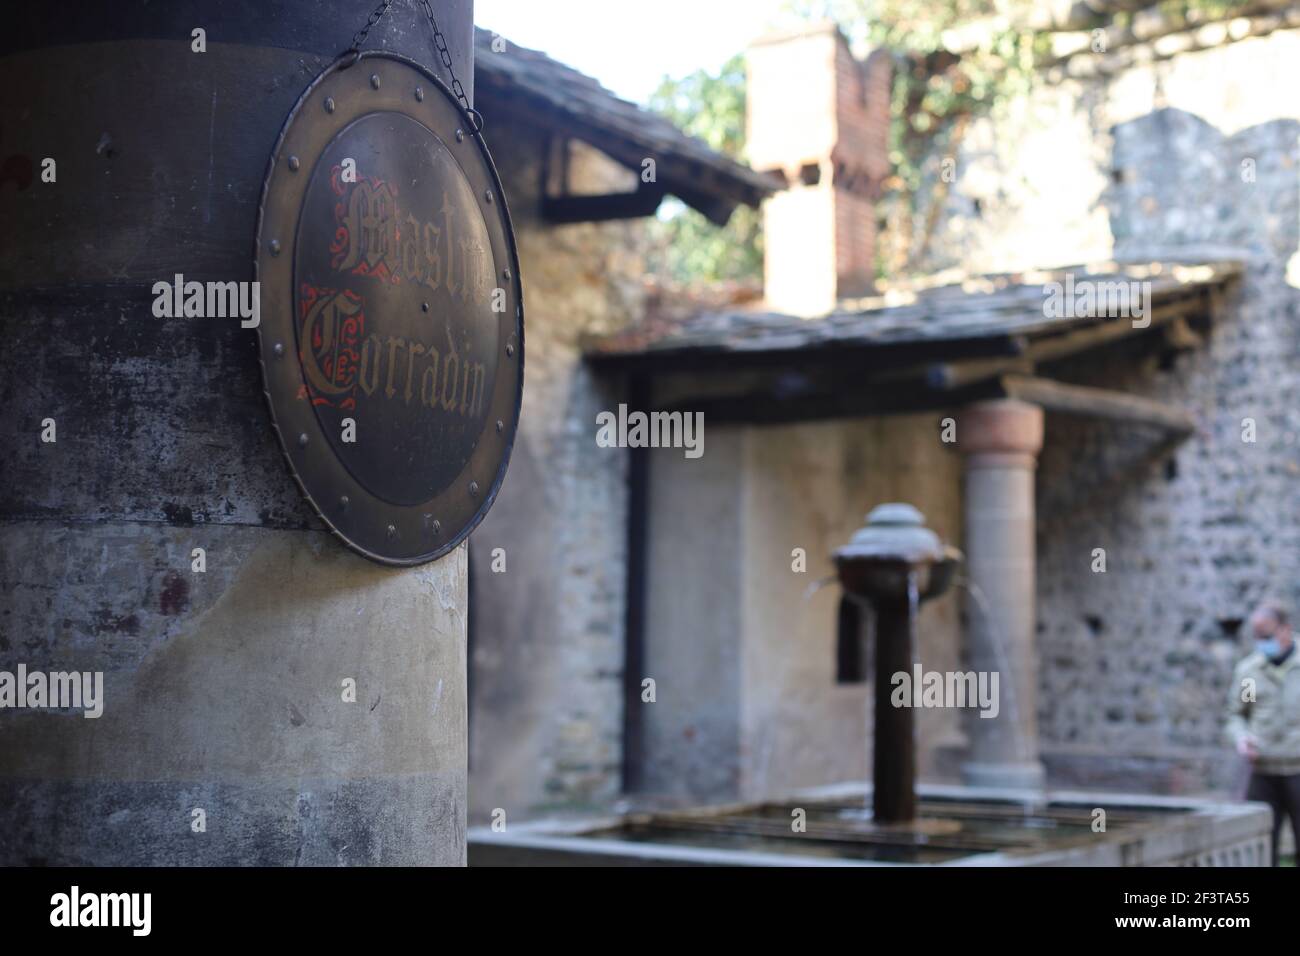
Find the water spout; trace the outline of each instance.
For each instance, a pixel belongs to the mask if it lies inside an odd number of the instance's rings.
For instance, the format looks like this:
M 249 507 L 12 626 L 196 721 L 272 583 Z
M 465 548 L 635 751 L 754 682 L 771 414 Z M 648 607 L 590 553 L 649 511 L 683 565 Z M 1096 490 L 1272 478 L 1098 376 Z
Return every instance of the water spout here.
M 919 643 L 917 630 L 919 606 L 919 593 L 916 570 L 909 570 L 907 583 L 908 593 L 909 644 L 912 651 L 910 656 L 914 659 L 919 653 Z
M 812 582 L 804 589 L 802 596 L 802 601 L 807 602 L 819 591 L 826 586 L 834 583 L 838 580 L 836 575 L 830 575 Z

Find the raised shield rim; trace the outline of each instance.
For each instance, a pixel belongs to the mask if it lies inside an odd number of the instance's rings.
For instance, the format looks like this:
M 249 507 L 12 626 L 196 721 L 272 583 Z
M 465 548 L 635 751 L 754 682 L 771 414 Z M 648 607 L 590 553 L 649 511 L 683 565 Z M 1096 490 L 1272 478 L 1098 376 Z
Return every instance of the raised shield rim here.
M 414 59 L 376 49 L 347 55 L 328 65 L 303 91 L 285 120 L 271 152 L 259 202 L 254 248 L 254 276 L 261 288 L 261 320 L 257 329 L 263 389 L 276 437 L 291 474 L 308 503 L 327 528 L 351 550 L 379 564 L 408 567 L 426 563 L 450 553 L 478 526 L 494 503 L 509 465 L 522 405 L 524 366 L 524 318 L 522 288 L 514 230 L 498 172 L 475 124 L 441 79 Z M 321 142 L 312 162 L 339 132 L 361 117 L 376 111 L 399 112 L 426 126 L 446 145 L 472 187 L 493 248 L 496 279 L 508 293 L 499 347 L 511 350 L 500 357 L 485 425 L 469 462 L 449 488 L 416 505 L 399 505 L 379 499 L 355 479 L 331 448 L 310 405 L 295 398 L 303 381 L 301 364 L 295 355 L 293 269 L 301 204 L 290 199 L 305 193 L 312 177 L 306 162 L 291 171 L 287 159 L 298 142 Z M 424 83 L 413 86 L 382 82 L 378 69 L 386 62 L 415 72 Z M 488 482 L 473 470 L 487 439 L 496 441 L 495 466 Z M 450 109 L 458 136 L 429 120 Z M 300 122 L 307 110 L 317 108 L 326 119 L 309 128 Z M 377 549 L 374 538 L 402 545 L 387 553 Z M 363 539 L 349 531 L 361 521 L 370 525 Z M 339 78 L 345 72 L 363 82 L 345 86 Z M 478 170 L 466 169 L 465 156 L 478 157 Z M 295 185 L 283 195 L 275 190 L 287 181 Z M 290 439 L 290 435 L 307 436 L 306 445 Z M 272 253 L 272 239 L 285 254 Z M 298 135 L 306 127 L 315 135 Z

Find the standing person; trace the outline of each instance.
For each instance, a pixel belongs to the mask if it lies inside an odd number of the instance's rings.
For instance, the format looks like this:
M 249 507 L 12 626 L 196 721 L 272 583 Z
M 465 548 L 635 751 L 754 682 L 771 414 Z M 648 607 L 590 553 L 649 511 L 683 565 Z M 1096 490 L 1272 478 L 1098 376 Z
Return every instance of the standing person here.
M 1272 848 L 1274 866 L 1278 865 L 1278 845 L 1284 816 L 1289 817 L 1296 844 L 1300 850 L 1300 662 L 1285 606 L 1270 600 L 1256 608 L 1249 620 L 1256 648 L 1236 666 L 1229 698 L 1227 732 L 1238 752 L 1250 762 L 1251 772 L 1246 799 L 1267 803 L 1273 811 Z

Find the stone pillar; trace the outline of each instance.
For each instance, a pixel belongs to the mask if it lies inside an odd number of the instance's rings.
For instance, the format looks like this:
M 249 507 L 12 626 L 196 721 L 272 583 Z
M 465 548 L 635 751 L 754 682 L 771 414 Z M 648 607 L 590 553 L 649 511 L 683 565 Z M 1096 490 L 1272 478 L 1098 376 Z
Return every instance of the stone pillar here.
M 0 252 L 0 372 L 7 410 L 0 423 L 6 481 L 0 481 L 0 672 L 102 674 L 102 714 L 86 720 L 78 710 L 0 707 L 0 865 L 462 865 L 465 861 L 466 751 L 466 548 L 415 569 L 382 568 L 347 551 L 309 509 L 284 463 L 263 396 L 256 335 L 236 320 L 155 317 L 151 287 L 182 272 L 187 280 L 251 281 L 259 195 L 272 147 L 299 94 L 345 47 L 370 10 L 349 0 L 229 0 L 217 18 L 210 3 L 179 0 L 166 4 L 120 3 L 73 18 L 51 4 L 23 6 L 0 61 L 0 126 L 4 131 L 0 213 L 9 240 Z M 414 2 L 395 4 L 366 42 L 417 59 L 443 74 L 427 20 Z M 472 95 L 472 1 L 434 0 L 458 75 Z M 192 51 L 191 30 L 209 27 L 207 52 Z M 57 181 L 40 181 L 42 157 L 57 158 Z M 55 422 L 54 442 L 41 439 L 45 419 Z
M 997 400 L 972 404 L 961 413 L 957 429 L 958 446 L 965 457 L 965 540 L 967 589 L 968 666 L 974 670 L 999 673 L 999 713 L 987 719 L 972 711 L 968 721 L 972 760 L 962 769 L 967 782 L 980 787 L 1042 787 L 1045 773 L 1038 758 L 1036 686 L 1035 613 L 1035 501 L 1034 472 L 1043 437 L 1043 413 L 1039 407 L 1014 400 Z

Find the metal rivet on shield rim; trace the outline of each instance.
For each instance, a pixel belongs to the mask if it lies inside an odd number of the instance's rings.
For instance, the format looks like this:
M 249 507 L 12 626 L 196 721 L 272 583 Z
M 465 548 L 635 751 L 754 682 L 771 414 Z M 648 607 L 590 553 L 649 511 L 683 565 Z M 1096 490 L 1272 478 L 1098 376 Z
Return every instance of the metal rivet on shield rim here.
M 273 255 L 279 255 L 281 247 L 278 239 L 272 239 L 270 242 L 270 250 Z
M 424 98 L 424 92 L 421 86 L 417 86 L 415 89 L 415 96 L 417 100 L 422 102 Z
M 396 537 L 397 531 L 396 527 L 390 523 L 387 527 L 387 534 L 389 538 Z
M 487 203 L 491 204 L 494 200 L 493 194 L 491 190 L 485 190 L 485 198 Z
M 348 508 L 350 501 L 348 495 L 342 495 L 339 500 L 339 504 L 340 508 L 345 510 Z
M 295 155 L 291 155 L 288 159 L 288 166 L 290 170 L 295 172 L 299 170 L 300 166 L 300 159 Z
M 298 443 L 301 447 L 305 447 L 308 443 L 309 439 L 306 433 L 301 433 L 298 438 Z
M 430 307 L 428 302 L 422 302 L 421 307 L 422 311 L 427 313 Z
M 506 344 L 506 353 L 508 357 L 512 357 L 514 353 L 514 348 L 512 344 Z
M 463 142 L 464 137 L 464 133 L 462 129 L 457 129 L 455 133 L 455 137 L 457 142 Z
M 273 348 L 273 351 L 276 357 L 283 357 L 284 353 L 284 347 L 282 343 L 276 343 Z
M 504 424 L 502 420 L 497 420 L 496 425 L 496 429 L 498 433 L 502 432 L 504 428 Z
M 432 525 L 433 531 L 435 535 L 440 534 L 441 529 L 441 525 L 440 521 L 435 519 Z
M 324 107 L 327 113 L 332 113 L 335 111 L 335 103 L 332 97 L 327 97 L 324 102 Z
M 378 90 L 380 87 L 380 77 L 376 74 L 372 74 L 370 78 L 370 82 L 373 89 Z
M 469 492 L 472 497 L 477 497 L 479 492 L 479 487 L 477 481 L 471 481 L 469 485 Z
M 512 278 L 512 274 L 511 269 L 507 268 L 503 270 L 503 275 L 504 279 L 508 281 Z

